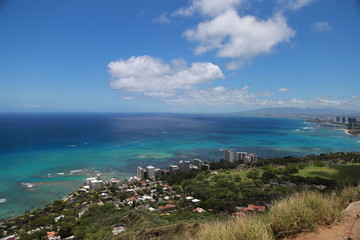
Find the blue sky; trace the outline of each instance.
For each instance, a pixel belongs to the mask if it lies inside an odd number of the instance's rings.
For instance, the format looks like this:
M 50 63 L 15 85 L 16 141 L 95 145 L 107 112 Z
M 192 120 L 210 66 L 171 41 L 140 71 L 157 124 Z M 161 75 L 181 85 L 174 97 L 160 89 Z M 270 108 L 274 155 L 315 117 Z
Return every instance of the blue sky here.
M 360 110 L 360 2 L 355 0 L 193 0 L 188 1 L 172 0 L 110 0 L 104 1 L 82 0 L 14 0 L 8 1 L 0 0 L 0 111 L 73 112 L 227 112 L 266 107 L 335 107 Z

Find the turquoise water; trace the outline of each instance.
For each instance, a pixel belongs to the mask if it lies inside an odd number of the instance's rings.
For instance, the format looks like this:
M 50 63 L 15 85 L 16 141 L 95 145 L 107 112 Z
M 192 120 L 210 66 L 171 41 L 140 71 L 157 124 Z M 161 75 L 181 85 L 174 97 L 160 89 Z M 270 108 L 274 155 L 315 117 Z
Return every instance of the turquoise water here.
M 254 152 L 263 157 L 310 154 L 315 153 L 345 151 L 359 151 L 360 138 L 344 134 L 341 130 L 322 128 L 304 122 L 304 120 L 254 117 L 244 117 L 237 115 L 201 115 L 179 114 L 2 114 L 0 120 L 0 218 L 19 214 L 63 197 L 83 184 L 85 178 L 101 172 L 104 179 L 114 176 L 121 179 L 135 175 L 136 167 L 151 164 L 158 167 L 165 167 L 170 163 L 176 163 L 181 159 L 190 160 L 196 157 L 206 160 L 222 158 L 222 149 L 232 149 L 236 151 Z

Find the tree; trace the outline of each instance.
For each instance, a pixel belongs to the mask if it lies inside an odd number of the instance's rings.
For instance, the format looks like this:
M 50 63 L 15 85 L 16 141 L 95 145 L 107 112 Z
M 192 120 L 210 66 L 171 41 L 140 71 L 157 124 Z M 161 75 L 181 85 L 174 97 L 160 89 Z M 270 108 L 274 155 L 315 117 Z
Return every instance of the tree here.
M 277 177 L 275 173 L 270 169 L 266 170 L 265 170 L 262 175 L 262 180 L 265 182 L 269 182 L 273 179 Z
M 248 178 L 255 180 L 260 176 L 260 174 L 259 170 L 255 169 L 251 170 L 247 173 L 246 177 L 247 175 L 247 179 Z
M 72 236 L 72 225 L 70 223 L 64 222 L 61 226 L 60 230 L 59 231 L 59 235 L 62 237 L 60 238 L 65 238 L 71 236 Z
M 234 181 L 237 182 L 241 182 L 241 179 L 242 181 L 240 174 L 239 176 L 238 174 L 234 176 Z
M 316 160 L 315 162 L 314 160 L 314 166 L 319 167 L 325 167 L 326 166 L 325 162 L 320 160 Z
M 299 170 L 298 166 L 297 166 L 293 164 L 288 164 L 283 171 L 284 174 L 287 175 L 294 174 L 299 172 Z

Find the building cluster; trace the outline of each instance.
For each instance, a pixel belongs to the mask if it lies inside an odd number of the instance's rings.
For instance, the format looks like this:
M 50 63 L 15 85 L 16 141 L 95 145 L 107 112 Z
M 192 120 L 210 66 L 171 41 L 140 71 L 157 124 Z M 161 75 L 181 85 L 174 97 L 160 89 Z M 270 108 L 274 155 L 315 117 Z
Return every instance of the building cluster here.
M 231 163 L 235 161 L 242 161 L 247 164 L 256 162 L 258 158 L 256 154 L 244 152 L 234 152 L 230 150 L 224 150 L 224 161 Z
M 153 179 L 151 180 L 164 176 L 166 176 L 175 174 L 179 172 L 185 172 L 191 170 L 201 170 L 203 169 L 208 170 L 210 169 L 210 165 L 203 162 L 202 160 L 195 158 L 192 162 L 188 161 L 182 160 L 179 161 L 178 165 L 170 164 L 167 169 L 164 169 L 156 168 L 150 165 L 145 168 L 144 168 L 140 166 L 137 168 L 137 178 L 141 180 L 146 179 Z
M 102 188 L 103 188 L 103 187 L 105 183 L 100 178 L 100 174 L 97 174 L 97 176 L 92 178 L 86 178 L 86 185 L 82 188 L 89 189 L 98 190 Z
M 84 186 L 81 188 L 80 189 L 81 191 L 86 192 L 90 189 L 94 190 L 98 190 L 104 188 L 105 184 L 106 185 L 110 187 L 118 187 L 119 181 L 118 179 L 112 178 L 108 181 L 104 181 L 100 178 L 100 174 L 96 174 L 98 175 L 95 177 L 90 178 L 86 178 L 86 182 Z
M 355 129 L 360 128 L 360 119 L 353 117 L 336 117 L 335 122 L 338 123 L 345 124 L 347 125 L 347 129 Z

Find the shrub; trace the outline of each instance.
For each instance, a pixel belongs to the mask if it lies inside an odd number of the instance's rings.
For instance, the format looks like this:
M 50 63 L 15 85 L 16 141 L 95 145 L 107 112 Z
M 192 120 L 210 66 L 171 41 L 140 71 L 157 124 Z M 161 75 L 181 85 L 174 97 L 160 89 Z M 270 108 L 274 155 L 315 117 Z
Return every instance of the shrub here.
M 265 223 L 261 217 L 257 216 L 251 217 L 238 217 L 232 218 L 226 221 L 218 221 L 202 225 L 200 227 L 196 235 L 192 236 L 187 236 L 182 239 L 210 240 L 239 240 L 237 239 L 246 240 L 270 240 L 274 239 L 268 224 Z
M 268 221 L 275 237 L 279 238 L 292 236 L 303 231 L 311 231 L 315 230 L 317 224 L 331 224 L 340 218 L 341 213 L 340 206 L 333 196 L 324 196 L 323 194 L 316 192 L 303 192 L 281 200 L 274 203 L 271 208 L 268 214 Z

